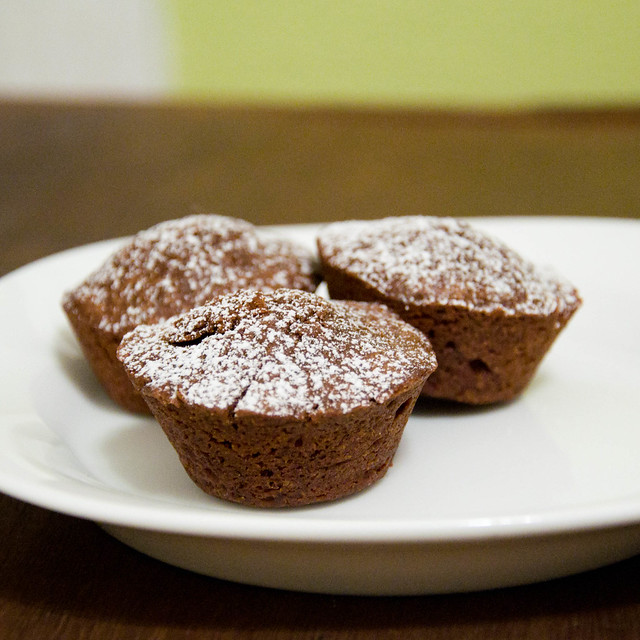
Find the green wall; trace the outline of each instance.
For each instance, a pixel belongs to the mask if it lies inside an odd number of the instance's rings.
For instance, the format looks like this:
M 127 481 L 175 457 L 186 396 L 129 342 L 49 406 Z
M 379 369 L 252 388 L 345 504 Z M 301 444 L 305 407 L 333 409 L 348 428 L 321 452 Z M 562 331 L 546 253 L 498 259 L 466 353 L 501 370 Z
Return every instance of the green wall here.
M 336 0 L 314 1 L 296 0 L 163 0 L 174 52 L 173 85 L 179 96 L 227 101 L 320 104 L 352 104 L 446 108 L 499 108 L 549 106 L 614 106 L 640 103 L 640 0 L 614 2 L 539 0 L 535 2 L 488 0 L 481 2 L 446 1 Z

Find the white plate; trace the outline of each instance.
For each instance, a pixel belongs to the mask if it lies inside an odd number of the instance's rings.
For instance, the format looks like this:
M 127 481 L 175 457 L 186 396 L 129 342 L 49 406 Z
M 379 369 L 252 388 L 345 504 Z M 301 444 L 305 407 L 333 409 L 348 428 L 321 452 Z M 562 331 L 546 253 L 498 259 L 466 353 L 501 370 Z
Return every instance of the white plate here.
M 0 491 L 53 510 L 96 521 L 119 540 L 151 556 L 200 573 L 246 583 L 299 590 L 352 594 L 415 594 L 486 589 L 543 580 L 601 566 L 640 552 L 640 304 L 638 296 L 640 225 L 637 221 L 585 219 L 500 218 L 475 220 L 476 225 L 493 232 L 536 261 L 553 264 L 581 289 L 585 302 L 552 349 L 526 393 L 511 405 L 488 409 L 455 409 L 420 404 L 411 418 L 392 467 L 385 478 L 365 492 L 342 501 L 293 510 L 258 510 L 220 502 L 201 493 L 187 478 L 165 437 L 152 419 L 133 416 L 112 405 L 92 377 L 60 309 L 61 294 L 96 267 L 120 243 L 111 241 L 79 248 L 38 261 L 0 279 Z M 317 226 L 278 227 L 275 232 L 312 244 Z

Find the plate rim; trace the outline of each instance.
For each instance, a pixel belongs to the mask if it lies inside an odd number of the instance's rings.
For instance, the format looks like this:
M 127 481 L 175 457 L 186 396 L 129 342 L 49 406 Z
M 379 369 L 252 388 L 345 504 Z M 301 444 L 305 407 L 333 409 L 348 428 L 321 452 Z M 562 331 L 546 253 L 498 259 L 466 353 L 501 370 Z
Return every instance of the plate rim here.
M 211 537 L 299 542 L 372 543 L 429 543 L 482 541 L 521 537 L 541 536 L 640 525 L 640 492 L 614 502 L 607 500 L 572 508 L 543 509 L 534 514 L 462 518 L 428 519 L 386 522 L 363 519 L 353 520 L 342 518 L 338 521 L 330 519 L 279 519 L 276 508 L 267 510 L 248 507 L 235 513 L 205 512 L 199 507 L 187 518 L 181 508 L 169 518 L 157 513 L 141 523 L 139 515 L 144 496 L 136 496 L 133 504 L 119 506 L 118 512 L 102 515 L 88 507 L 96 498 L 71 504 L 75 494 L 50 488 L 36 496 L 35 485 L 18 485 L 0 467 L 0 491 L 20 500 L 67 515 L 109 524 L 159 532 Z M 468 220 L 485 223 L 518 223 L 549 224 L 560 223 L 626 225 L 640 222 L 629 218 L 550 216 L 497 216 L 472 218 Z M 23 277 L 27 270 L 40 269 L 49 261 L 70 258 L 76 253 L 114 246 L 127 237 L 116 237 L 73 247 L 35 260 L 0 277 L 0 290 L 9 281 Z M 331 222 L 263 226 L 266 231 L 283 231 L 303 228 L 317 229 Z M 15 426 L 0 410 L 0 431 Z M 37 416 L 32 416 L 41 428 L 45 429 L 64 445 L 63 441 Z M 117 493 L 119 489 L 108 487 L 110 493 Z M 314 505 L 296 510 L 314 509 Z M 600 515 L 594 519 L 594 508 Z M 113 494 L 107 502 L 115 500 Z M 234 522 L 228 523 L 230 515 Z

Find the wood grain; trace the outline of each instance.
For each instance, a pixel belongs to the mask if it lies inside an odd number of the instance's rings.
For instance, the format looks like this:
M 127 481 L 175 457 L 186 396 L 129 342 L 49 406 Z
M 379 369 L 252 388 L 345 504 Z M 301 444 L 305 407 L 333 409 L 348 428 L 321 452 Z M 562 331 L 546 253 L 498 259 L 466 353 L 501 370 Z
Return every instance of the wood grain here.
M 260 638 L 279 639 L 385 638 L 484 639 L 596 638 L 635 639 L 640 637 L 640 557 L 589 573 L 542 584 L 482 593 L 436 596 L 384 598 L 324 596 L 251 587 L 198 576 L 152 560 L 115 541 L 92 523 L 49 512 L 0 495 L 0 639 L 5 640 L 39 640 L 43 638 L 138 639 Z
M 403 111 L 328 110 L 168 105 L 0 103 L 0 226 L 9 237 L 0 256 L 0 273 L 52 251 L 95 240 L 132 233 L 159 221 L 194 212 L 217 212 L 264 224 L 312 222 L 418 213 L 461 216 L 498 215 L 640 216 L 640 111 L 459 114 Z

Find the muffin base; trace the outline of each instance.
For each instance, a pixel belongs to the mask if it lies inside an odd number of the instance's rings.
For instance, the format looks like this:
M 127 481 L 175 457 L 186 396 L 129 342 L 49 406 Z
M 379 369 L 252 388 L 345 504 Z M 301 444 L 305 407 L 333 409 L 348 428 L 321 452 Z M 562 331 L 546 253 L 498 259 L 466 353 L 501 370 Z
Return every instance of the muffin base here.
M 560 325 L 555 318 L 532 316 L 513 317 L 500 314 L 484 314 L 456 309 L 432 308 L 421 314 L 405 313 L 404 319 L 427 335 L 432 343 L 439 364 L 438 368 L 424 385 L 422 395 L 476 405 L 510 401 L 522 393 L 532 380 L 544 356 L 551 346 L 565 322 Z
M 232 416 L 227 412 L 183 404 L 179 398 L 176 404 L 167 404 L 151 396 L 145 396 L 151 410 L 178 454 L 181 462 L 193 482 L 209 495 L 232 502 L 259 507 L 293 507 L 338 499 L 362 490 L 384 476 L 390 466 L 410 414 L 423 386 L 421 382 L 398 394 L 382 405 L 376 404 L 358 408 L 346 414 L 313 416 L 305 420 L 266 417 L 261 415 L 245 414 Z
M 528 385 L 550 347 L 573 313 L 542 315 L 507 314 L 497 311 L 492 313 L 445 305 L 413 306 L 389 299 L 357 279 L 327 265 L 323 265 L 323 273 L 331 298 L 384 303 L 404 320 L 424 333 L 431 341 L 439 366 L 425 384 L 421 395 L 469 404 L 481 405 L 509 401 L 518 396 Z
M 131 382 L 123 366 L 118 359 L 116 353 L 122 336 L 101 330 L 82 321 L 78 317 L 72 310 L 65 307 L 68 319 L 84 354 L 98 380 L 112 400 L 125 409 L 132 412 L 149 414 L 149 408 L 147 404 Z

